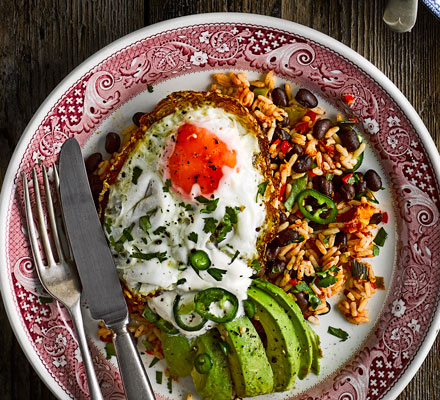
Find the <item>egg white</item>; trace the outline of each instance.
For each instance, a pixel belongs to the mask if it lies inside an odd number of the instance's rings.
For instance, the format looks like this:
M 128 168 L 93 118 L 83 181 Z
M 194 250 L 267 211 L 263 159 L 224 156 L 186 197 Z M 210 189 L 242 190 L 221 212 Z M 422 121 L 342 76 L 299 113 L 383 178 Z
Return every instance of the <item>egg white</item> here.
M 258 186 L 264 179 L 264 174 L 253 164 L 254 156 L 260 151 L 259 144 L 254 132 L 248 130 L 237 116 L 222 109 L 206 105 L 195 109 L 180 110 L 151 125 L 123 165 L 116 181 L 109 189 L 109 197 L 105 212 L 105 225 L 108 238 L 113 243 L 124 237 L 124 229 L 131 228 L 128 239 L 119 244 L 118 252 L 113 246 L 113 253 L 119 275 L 132 292 L 141 295 L 160 293 L 155 297 L 148 298 L 148 303 L 158 314 L 176 326 L 172 311 L 172 304 L 177 293 L 188 294 L 212 287 L 222 287 L 237 296 L 240 304 L 247 297 L 246 293 L 251 281 L 252 269 L 248 266 L 258 256 L 256 247 L 259 231 L 265 220 L 266 208 L 262 198 L 256 201 Z M 209 214 L 201 212 L 205 205 L 189 201 L 167 187 L 164 166 L 178 128 L 186 123 L 192 123 L 209 130 L 226 143 L 229 149 L 236 151 L 237 165 L 233 169 L 224 167 L 224 174 L 214 195 L 219 200 L 217 209 Z M 219 222 L 224 216 L 226 207 L 241 207 L 236 226 L 218 245 L 210 241 L 211 233 L 204 233 L 205 218 L 214 218 Z M 191 249 L 204 250 L 208 255 L 214 268 L 218 268 L 227 271 L 218 282 L 206 271 L 195 272 L 188 264 Z M 147 254 L 166 253 L 166 259 L 153 258 L 149 260 L 138 259 L 129 256 L 139 252 Z M 139 219 L 148 214 L 151 226 L 146 234 L 140 225 Z M 201 334 L 214 325 L 210 322 L 201 331 L 191 332 L 180 330 L 182 334 L 189 336 Z M 142 170 L 135 185 L 133 178 L 135 169 Z M 197 244 L 189 239 L 191 232 L 198 235 Z M 164 227 L 165 232 L 153 234 L 160 227 Z M 231 261 L 236 251 L 240 251 L 238 257 Z M 241 305 L 237 315 L 244 314 Z M 198 195 L 196 184 L 192 191 Z

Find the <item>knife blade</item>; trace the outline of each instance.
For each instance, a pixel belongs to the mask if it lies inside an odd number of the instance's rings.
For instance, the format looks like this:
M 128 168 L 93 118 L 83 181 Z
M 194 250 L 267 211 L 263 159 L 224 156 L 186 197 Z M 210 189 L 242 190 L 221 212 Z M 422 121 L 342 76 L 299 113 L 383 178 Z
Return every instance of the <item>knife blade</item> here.
M 75 139 L 71 138 L 64 143 L 61 150 L 59 164 L 60 188 L 61 205 L 68 238 L 83 288 L 83 292 L 87 300 L 93 318 L 102 319 L 107 327 L 113 331 L 112 337 L 127 399 L 143 399 L 154 400 L 155 396 L 143 364 L 132 337 L 127 328 L 130 319 L 115 265 L 95 207 L 89 184 L 80 146 Z

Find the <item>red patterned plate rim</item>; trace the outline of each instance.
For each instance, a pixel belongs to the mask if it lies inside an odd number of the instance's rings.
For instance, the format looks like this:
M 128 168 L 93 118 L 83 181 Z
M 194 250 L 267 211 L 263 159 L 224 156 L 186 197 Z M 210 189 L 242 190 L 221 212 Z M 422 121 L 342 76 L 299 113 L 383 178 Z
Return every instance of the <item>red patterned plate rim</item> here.
M 438 221 L 438 178 L 440 174 L 440 159 L 434 143 L 418 115 L 400 91 L 379 70 L 357 53 L 339 42 L 315 30 L 287 21 L 265 16 L 235 13 L 219 13 L 183 17 L 150 26 L 117 40 L 89 58 L 64 79 L 43 103 L 26 128 L 10 162 L 1 192 L 0 231 L 1 265 L 0 280 L 3 299 L 12 327 L 26 355 L 36 371 L 54 393 L 61 398 L 73 397 L 59 378 L 39 356 L 31 335 L 24 320 L 25 312 L 18 306 L 22 292 L 30 298 L 36 289 L 22 287 L 20 282 L 12 276 L 12 264 L 8 258 L 11 248 L 7 241 L 11 234 L 18 171 L 27 170 L 32 162 L 29 150 L 36 137 L 43 136 L 43 123 L 49 128 L 48 115 L 54 115 L 56 106 L 63 107 L 68 93 L 77 89 L 84 100 L 88 98 L 79 88 L 79 83 L 83 83 L 86 91 L 92 78 L 96 78 L 96 88 L 103 66 L 134 51 L 131 59 L 139 61 L 136 47 L 148 42 L 146 62 L 151 70 L 149 77 L 159 83 L 171 73 L 168 64 L 154 64 L 155 58 L 148 54 L 151 48 L 161 49 L 161 60 L 166 59 L 174 70 L 182 67 L 185 60 L 193 71 L 217 69 L 247 69 L 246 65 L 258 70 L 270 68 L 280 75 L 321 91 L 321 95 L 330 100 L 342 95 L 344 87 L 338 79 L 341 71 L 334 67 L 330 71 L 331 57 L 342 63 L 343 76 L 357 80 L 352 89 L 358 90 L 359 107 L 351 111 L 362 121 L 374 148 L 387 154 L 382 159 L 386 169 L 393 169 L 392 182 L 401 212 L 403 232 L 402 236 L 413 248 L 404 245 L 398 249 L 400 258 L 406 257 L 408 266 L 402 269 L 402 277 L 395 273 L 379 323 L 375 327 L 375 335 L 384 342 L 383 348 L 374 347 L 374 335 L 370 335 L 363 347 L 336 376 L 333 386 L 327 392 L 314 388 L 306 394 L 306 398 L 315 399 L 333 398 L 337 392 L 341 399 L 394 398 L 403 390 L 422 363 L 434 341 L 440 325 L 440 314 L 437 307 L 440 293 L 429 285 L 437 280 L 434 259 L 437 253 L 429 239 L 439 236 L 434 223 Z M 117 107 L 118 99 L 108 98 L 113 104 L 113 108 L 101 103 L 101 115 L 79 111 L 80 121 L 76 125 L 74 110 L 70 115 L 71 121 L 64 120 L 64 126 L 70 134 L 79 128 L 93 132 L 109 112 L 113 112 Z M 420 273 L 425 273 L 429 268 L 429 277 L 420 291 L 433 290 L 428 317 L 423 322 L 412 317 L 420 313 L 420 300 L 419 286 L 414 290 L 414 280 L 422 281 Z M 49 342 L 53 363 L 60 365 L 66 360 L 57 353 L 64 344 L 60 326 L 54 326 L 59 329 L 43 335 Z M 182 33 L 199 35 L 200 46 L 195 49 L 190 38 L 185 51 L 165 39 Z M 389 378 L 378 381 L 388 387 L 374 392 L 377 380 L 363 376 L 376 372 L 372 361 L 390 363 L 390 367 L 376 369 L 379 376 L 388 372 Z M 136 87 L 135 74 L 130 75 L 130 63 L 125 63 L 124 83 Z M 52 140 L 44 149 L 47 159 L 56 158 L 56 143 Z M 414 340 L 414 348 L 407 363 L 402 346 Z M 389 361 L 392 357 L 401 359 L 399 366 L 403 371 L 397 378 L 393 375 L 399 368 Z M 51 135 L 61 135 L 65 132 L 53 125 Z M 423 179 L 418 174 L 421 168 L 411 167 L 410 161 L 424 168 Z M 284 36 L 292 38 L 289 45 L 277 42 Z M 122 104 L 139 92 L 139 88 L 121 100 Z M 265 38 L 271 39 L 271 47 L 263 49 Z M 33 307 L 45 308 L 36 300 L 30 299 Z M 390 114 L 387 120 L 382 114 L 386 104 Z M 116 385 L 113 393 L 122 396 L 120 385 Z M 361 370 L 355 376 L 350 374 L 350 367 Z M 429 195 L 422 195 L 425 187 L 433 188 Z M 233 27 L 230 33 L 220 30 L 223 26 Z M 423 182 L 426 176 L 433 182 L 430 187 Z M 402 171 L 396 171 L 396 162 L 401 162 Z M 62 310 L 51 311 L 59 317 L 63 314 Z M 345 105 L 340 101 L 335 105 L 344 109 Z M 400 344 L 398 349 L 388 337 Z M 295 60 L 292 55 L 302 51 Z M 381 351 L 391 358 L 384 358 Z M 232 54 L 235 45 L 237 52 Z M 378 133 L 380 124 L 382 133 Z

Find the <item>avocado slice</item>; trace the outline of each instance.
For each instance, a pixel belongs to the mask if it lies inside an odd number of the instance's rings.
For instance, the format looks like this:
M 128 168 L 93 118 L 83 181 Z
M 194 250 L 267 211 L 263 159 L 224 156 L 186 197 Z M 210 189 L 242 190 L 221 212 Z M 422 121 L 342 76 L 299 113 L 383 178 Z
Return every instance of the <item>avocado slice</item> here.
M 162 332 L 161 335 L 161 340 L 163 352 L 169 368 L 171 375 L 177 377 L 183 377 L 188 376 L 191 372 L 194 356 L 194 351 L 192 351 L 192 346 L 188 339 L 180 335 L 172 335 Z
M 198 337 L 195 342 L 195 346 L 197 349 L 197 356 L 204 353 L 208 354 L 212 362 L 212 366 L 208 373 L 200 374 L 195 367 L 192 367 L 191 374 L 194 383 L 198 394 L 206 400 L 230 400 L 233 394 L 232 381 L 228 365 L 227 358 L 219 346 L 221 339 L 219 334 L 216 330 L 212 330 Z M 194 364 L 191 362 L 190 367 Z
M 293 325 L 294 325 L 296 334 L 301 347 L 300 366 L 298 374 L 299 379 L 303 379 L 309 373 L 311 366 L 317 375 L 319 375 L 320 367 L 320 358 L 322 358 L 322 352 L 320 346 L 320 341 L 319 337 L 305 320 L 301 311 L 295 300 L 280 288 L 266 281 L 258 280 L 254 280 L 253 283 L 256 287 L 271 295 L 277 302 L 287 313 Z
M 228 356 L 229 367 L 234 385 L 236 394 L 240 397 L 250 397 L 273 392 L 273 373 L 265 352 L 262 342 L 251 321 L 247 317 L 243 316 L 232 321 L 216 326 L 225 339 L 230 348 Z
M 274 379 L 274 389 L 281 392 L 287 390 L 292 387 L 299 372 L 301 348 L 296 335 L 295 330 L 287 314 L 274 298 L 265 292 L 255 287 L 248 288 L 248 296 L 255 306 L 255 317 L 261 324 L 265 332 L 267 340 L 266 354 L 273 371 Z

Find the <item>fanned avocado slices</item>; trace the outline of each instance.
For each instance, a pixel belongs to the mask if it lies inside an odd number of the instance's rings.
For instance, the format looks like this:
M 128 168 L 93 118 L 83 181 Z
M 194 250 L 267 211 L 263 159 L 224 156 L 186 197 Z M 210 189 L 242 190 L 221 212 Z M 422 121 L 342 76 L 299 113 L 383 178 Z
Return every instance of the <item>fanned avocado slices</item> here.
M 309 373 L 311 366 L 317 375 L 319 375 L 320 369 L 320 358 L 322 358 L 322 352 L 320 348 L 320 341 L 319 337 L 305 320 L 300 309 L 294 300 L 285 292 L 280 288 L 266 281 L 258 280 L 254 280 L 253 285 L 263 291 L 272 296 L 288 315 L 295 329 L 296 335 L 301 346 L 300 367 L 298 374 L 299 379 L 303 379 Z
M 162 332 L 161 335 L 161 340 L 163 352 L 172 376 L 177 377 L 183 377 L 188 376 L 191 372 L 194 356 L 194 352 L 192 351 L 192 347 L 188 339 L 180 335 L 172 335 Z
M 197 391 L 200 396 L 205 400 L 230 400 L 233 394 L 231 375 L 228 366 L 228 362 L 226 356 L 220 347 L 220 335 L 216 330 L 212 330 L 200 336 L 195 340 L 195 346 L 197 349 L 196 357 L 202 355 L 209 358 L 212 366 L 206 373 L 200 373 L 195 366 L 192 368 L 191 375 Z
M 228 357 L 229 367 L 233 381 L 236 394 L 240 397 L 250 397 L 273 392 L 273 373 L 261 340 L 252 323 L 248 318 L 243 316 L 231 321 L 217 327 L 229 346 L 230 350 Z
M 284 309 L 279 305 L 275 299 L 265 292 L 255 287 L 248 288 L 248 296 L 255 305 L 255 319 L 260 322 L 265 332 L 267 340 L 266 353 L 268 360 L 271 365 L 274 377 L 274 387 L 275 391 L 284 391 L 290 389 L 293 385 L 297 376 L 300 365 L 301 347 L 298 341 L 295 329 Z

